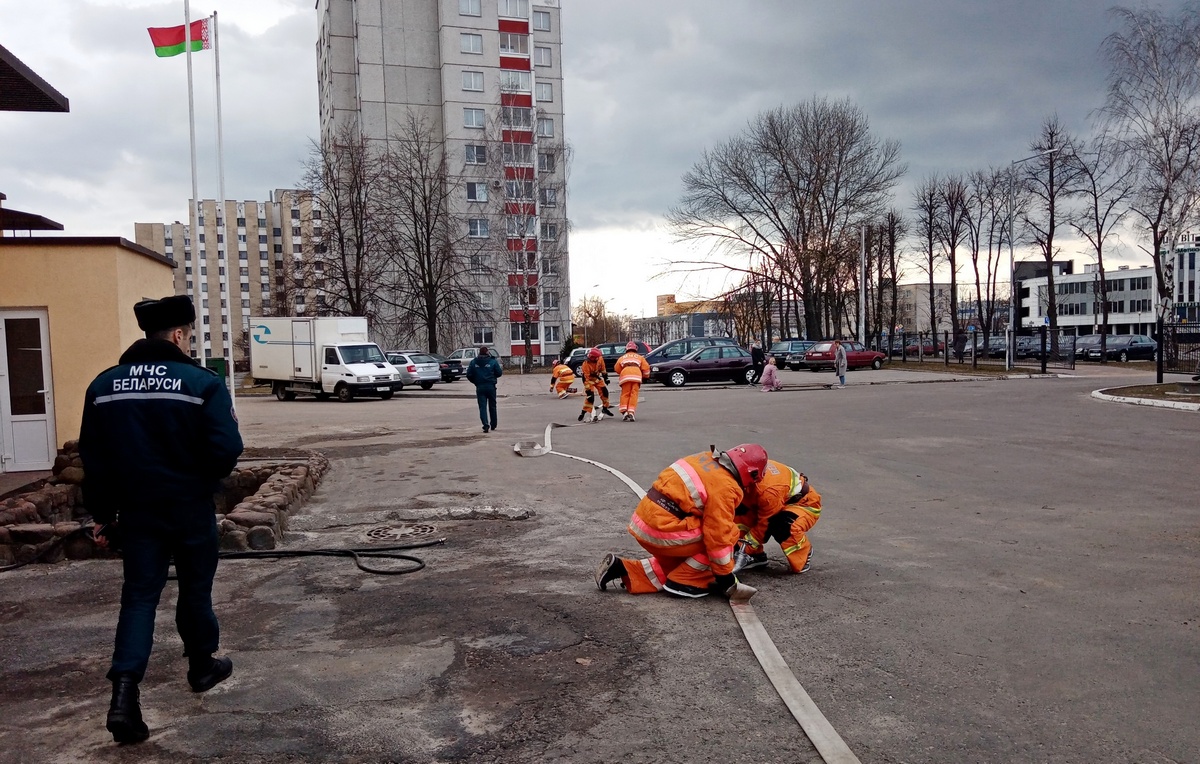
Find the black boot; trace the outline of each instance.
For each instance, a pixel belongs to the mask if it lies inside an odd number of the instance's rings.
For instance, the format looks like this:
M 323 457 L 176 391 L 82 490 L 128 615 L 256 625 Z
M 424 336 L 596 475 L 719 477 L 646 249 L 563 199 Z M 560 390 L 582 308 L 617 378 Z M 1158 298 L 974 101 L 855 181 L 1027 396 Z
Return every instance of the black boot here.
M 607 553 L 597 568 L 594 575 L 595 581 L 600 590 L 606 590 L 608 583 L 615 580 L 620 579 L 628 574 L 623 562 L 612 553 Z
M 197 693 L 204 692 L 230 676 L 232 672 L 232 661 L 227 657 L 216 658 L 209 656 L 191 662 L 187 675 L 187 679 L 193 691 Z
M 113 736 L 114 741 L 118 743 L 140 743 L 148 738 L 148 727 L 143 721 L 140 709 L 138 683 L 132 676 L 122 675 L 113 680 L 112 697 L 107 717 L 106 728 Z
M 581 422 L 583 421 L 586 414 L 586 412 L 582 411 L 581 412 L 576 420 Z

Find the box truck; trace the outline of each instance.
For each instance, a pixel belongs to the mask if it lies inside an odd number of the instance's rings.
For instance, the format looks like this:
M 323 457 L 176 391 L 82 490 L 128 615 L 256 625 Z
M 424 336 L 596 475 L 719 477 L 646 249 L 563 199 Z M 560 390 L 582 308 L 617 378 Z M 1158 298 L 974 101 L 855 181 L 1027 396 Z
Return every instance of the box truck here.
M 357 396 L 375 396 L 387 401 L 403 386 L 398 370 L 388 362 L 380 347 L 369 341 L 366 317 L 251 317 L 249 321 L 251 374 L 257 381 L 270 383 L 274 394 L 281 401 L 293 400 L 298 393 L 311 394 L 322 400 L 332 396 L 347 402 Z

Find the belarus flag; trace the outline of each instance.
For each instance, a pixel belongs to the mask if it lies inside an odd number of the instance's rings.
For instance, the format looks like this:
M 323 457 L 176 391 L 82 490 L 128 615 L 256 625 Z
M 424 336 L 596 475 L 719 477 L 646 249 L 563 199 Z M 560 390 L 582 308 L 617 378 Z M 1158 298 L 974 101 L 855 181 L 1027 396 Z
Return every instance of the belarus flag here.
M 157 28 L 148 28 L 149 33 L 157 56 L 162 57 L 174 56 L 185 52 L 185 25 L 180 25 L 175 27 Z M 211 48 L 209 19 L 205 18 L 191 23 L 190 36 L 191 50 L 194 52 Z

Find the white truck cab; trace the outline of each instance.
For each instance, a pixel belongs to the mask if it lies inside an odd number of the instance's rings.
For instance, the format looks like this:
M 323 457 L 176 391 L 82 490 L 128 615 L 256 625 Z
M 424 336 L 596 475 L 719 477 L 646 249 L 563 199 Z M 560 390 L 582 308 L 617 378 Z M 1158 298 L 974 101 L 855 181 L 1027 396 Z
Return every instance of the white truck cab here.
M 389 363 L 381 349 L 368 339 L 367 319 L 357 317 L 251 317 L 250 322 L 250 351 L 251 373 L 256 380 L 269 382 L 276 397 L 282 401 L 293 400 L 297 394 L 311 394 L 322 400 L 331 396 L 347 402 L 358 396 L 372 396 L 386 400 L 403 387 L 399 371 Z

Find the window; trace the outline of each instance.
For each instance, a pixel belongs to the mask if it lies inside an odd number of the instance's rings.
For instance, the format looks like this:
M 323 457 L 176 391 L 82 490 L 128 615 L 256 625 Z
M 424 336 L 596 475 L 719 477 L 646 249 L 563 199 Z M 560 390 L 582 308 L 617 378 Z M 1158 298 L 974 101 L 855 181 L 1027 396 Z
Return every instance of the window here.
M 459 0 L 459 11 L 460 15 L 471 16 L 481 16 L 481 0 Z
M 302 244 L 293 244 L 293 254 L 302 254 Z
M 257 224 L 259 228 L 265 228 L 267 224 L 266 219 L 261 217 L 257 219 Z
M 555 309 L 559 307 L 559 293 L 556 291 L 545 291 L 543 294 L 542 307 L 545 309 Z
M 241 308 L 245 310 L 250 308 L 250 299 L 241 299 Z
M 504 106 L 501 110 L 502 124 L 506 127 L 528 128 L 532 126 L 532 109 L 527 107 L 518 107 Z
M 546 258 L 544 257 L 542 261 L 542 275 L 556 275 L 558 272 L 558 262 L 557 258 Z
M 515 342 L 519 341 L 523 342 L 526 338 L 525 333 L 526 325 L 522 322 L 515 322 L 510 325 L 510 339 Z M 535 322 L 531 322 L 528 327 L 530 340 L 538 340 L 539 331 L 539 325 Z
M 482 128 L 485 126 L 484 121 L 484 110 L 477 108 L 464 108 L 464 126 L 468 128 Z
M 466 144 L 466 156 L 465 160 L 467 164 L 485 164 L 487 160 L 486 157 L 486 146 L 480 145 Z
M 539 11 L 535 10 L 533 13 L 533 29 L 537 31 L 551 31 L 551 14 L 546 11 Z
M 551 48 L 538 46 L 534 48 L 533 64 L 537 66 L 552 66 L 552 59 Z
M 533 195 L 534 183 L 531 181 L 509 180 L 505 182 L 505 195 L 506 199 L 512 199 L 533 200 Z
M 198 236 L 198 240 L 201 244 L 205 242 L 205 235 L 202 231 Z
M 503 163 L 507 165 L 533 165 L 533 144 L 507 143 L 502 146 Z
M 528 43 L 528 35 L 502 32 L 499 35 L 499 51 L 502 55 L 507 54 L 515 54 L 525 56 L 529 54 Z
M 557 206 L 557 189 L 550 189 L 544 188 L 539 190 L 539 200 L 543 206 Z
M 540 172 L 554 172 L 556 168 L 556 154 L 544 152 L 539 152 L 538 157 L 538 167 Z
M 280 244 L 275 244 L 274 246 L 273 244 L 273 249 L 274 253 L 278 254 L 282 253 L 282 245 Z
M 472 218 L 468 220 L 468 236 L 474 238 L 487 238 L 489 234 L 489 228 L 487 219 L 483 218 Z
M 300 210 L 297 208 L 293 208 L 291 211 L 291 220 L 300 220 Z
M 249 271 L 248 267 L 243 267 L 239 268 L 239 275 L 242 276 L 247 276 L 249 275 Z
M 548 241 L 553 241 L 557 239 L 558 235 L 558 227 L 556 223 L 547 223 L 545 222 L 541 224 L 541 239 Z
M 561 341 L 561 327 L 554 325 L 548 325 L 544 327 L 545 341 L 549 343 L 556 343 Z
M 482 54 L 482 35 L 469 33 L 460 33 L 460 50 L 462 53 L 475 54 Z
M 492 310 L 492 293 L 489 291 L 479 291 L 474 293 L 476 300 L 476 308 L 483 310 Z
M 532 217 L 510 216 L 506 218 L 506 235 L 510 238 L 534 237 L 536 220 Z
M 473 331 L 473 344 L 480 345 L 489 345 L 494 344 L 493 327 L 475 327 Z
M 529 4 L 528 0 L 498 0 L 498 16 L 505 17 L 527 19 L 529 15 Z
M 468 201 L 483 202 L 487 202 L 487 185 L 483 182 L 468 182 L 466 185 L 466 196 Z
M 487 256 L 483 254 L 472 254 L 470 257 L 470 269 L 472 273 L 486 273 L 488 269 Z
M 237 217 L 236 220 L 236 225 L 239 227 L 245 227 L 246 221 L 244 217 Z
M 263 276 L 269 276 L 269 267 L 263 266 L 264 267 L 260 267 L 260 275 Z
M 269 241 L 266 234 L 260 234 L 258 238 L 259 243 L 261 244 L 265 244 Z
M 462 89 L 465 91 L 475 91 L 482 92 L 484 89 L 484 77 L 482 72 L 476 71 L 464 70 L 462 73 Z
M 536 88 L 536 100 L 539 102 L 553 102 L 553 87 L 552 83 L 537 83 Z
M 540 137 L 554 137 L 554 120 L 550 118 L 538 118 L 537 123 L 537 135 Z
M 530 273 L 536 273 L 537 263 L 536 264 L 537 257 L 536 252 L 511 252 L 509 259 L 511 271 L 517 273 L 527 272 Z M 536 290 L 530 290 L 530 304 L 537 304 L 537 299 Z
M 503 92 L 514 92 L 527 93 L 531 91 L 532 87 L 532 74 L 527 71 L 500 70 L 500 87 Z
M 276 237 L 280 237 L 282 234 L 282 229 L 278 227 L 274 227 L 276 228 L 273 228 L 273 235 Z

